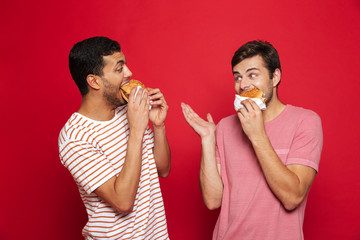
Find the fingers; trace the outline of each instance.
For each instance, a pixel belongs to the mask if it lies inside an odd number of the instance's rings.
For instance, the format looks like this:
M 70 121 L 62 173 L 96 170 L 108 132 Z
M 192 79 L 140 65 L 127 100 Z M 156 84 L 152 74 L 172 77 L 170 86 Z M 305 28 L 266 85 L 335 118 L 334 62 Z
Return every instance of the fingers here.
M 147 88 L 148 93 L 149 91 L 149 96 L 153 97 L 154 99 L 158 98 L 163 97 L 163 95 L 160 90 L 161 89 L 156 88 L 158 89 Z
M 252 100 L 251 99 L 247 99 L 241 102 L 241 103 L 244 107 L 239 109 L 238 112 L 243 114 L 243 115 L 247 113 L 255 113 L 261 111 L 261 110 L 257 104 Z
M 261 115 L 261 110 L 257 104 L 252 100 L 251 99 L 247 99 L 241 102 L 241 103 L 244 107 L 245 108 L 240 108 L 237 113 L 238 117 L 239 117 L 240 121 L 245 121 L 245 119 L 254 119 L 258 116 Z
M 205 120 L 200 117 L 190 106 L 184 103 L 181 103 L 182 108 L 183 110 L 183 114 L 186 120 L 190 125 L 191 126 L 199 125 L 204 126 L 208 124 Z M 211 116 L 210 115 L 211 121 L 210 120 L 209 123 L 213 123 Z
M 208 122 L 213 123 L 214 123 L 213 119 L 210 113 L 209 114 L 208 112 L 207 117 Z
M 141 102 L 145 109 L 145 110 L 149 111 L 150 107 L 149 109 L 150 103 L 150 99 L 148 95 L 147 91 L 145 91 Z
M 186 114 L 187 119 L 191 120 L 192 121 L 196 121 L 201 119 L 202 120 L 194 111 L 190 106 L 184 103 L 181 103 L 181 105 L 183 109 L 183 113 L 185 113 L 184 115 Z
M 195 119 L 197 114 L 192 110 L 190 106 L 184 103 L 181 103 L 182 111 L 183 109 L 183 114 L 185 118 L 186 121 L 191 125 L 193 124 L 195 120 L 193 119 Z
M 150 88 L 146 88 L 149 93 L 149 95 L 153 95 L 160 92 L 160 89 L 156 88 L 157 89 Z
M 133 88 L 130 93 L 128 105 L 127 117 L 128 119 L 130 130 L 136 133 L 143 133 L 148 125 L 149 117 L 149 98 L 148 94 L 146 90 L 140 88 L 140 89 Z M 138 91 L 136 95 L 135 97 L 135 94 L 136 91 Z
M 134 104 L 139 106 L 143 106 L 147 105 L 148 108 L 150 103 L 149 100 L 149 96 L 147 90 L 139 87 L 134 87 L 131 91 L 129 97 L 129 104 L 134 103 Z M 136 97 L 135 95 L 136 93 Z
M 198 124 L 196 120 L 193 118 L 195 117 L 194 112 L 189 105 L 185 104 L 186 103 L 181 103 L 181 105 L 184 117 L 187 123 L 196 131 L 195 129 Z
M 152 107 L 153 106 L 161 106 L 166 105 L 167 107 L 167 104 L 165 100 L 165 99 L 152 100 L 151 96 L 150 99 Z
M 189 105 L 182 103 L 183 104 L 184 104 L 187 110 L 189 115 L 193 118 L 200 118 L 198 115 Z
M 247 113 L 247 110 L 243 108 L 240 108 L 237 113 L 238 116 L 241 121 L 245 118 L 245 114 Z
M 186 121 L 190 124 L 189 114 L 189 110 L 187 105 L 183 103 L 181 103 L 182 111 Z
M 184 103 L 181 103 L 181 105 L 185 119 L 188 123 L 199 136 L 203 139 L 207 138 L 208 137 L 214 137 L 216 127 L 210 114 L 207 115 L 207 121 L 203 119 L 197 114 L 194 111 L 190 106 Z
M 167 103 L 164 96 L 158 88 L 157 89 L 147 88 L 148 93 L 149 91 L 150 100 L 151 102 L 149 103 L 153 106 L 167 106 Z
M 182 103 L 181 102 L 181 106 L 183 114 L 187 122 L 189 123 L 190 120 L 189 115 L 189 108 L 186 104 Z
M 134 99 L 137 88 L 138 87 L 135 87 L 131 89 L 128 99 L 129 99 L 128 103 L 132 103 L 136 100 Z
M 245 100 L 240 103 L 245 107 L 239 109 L 237 113 L 237 114 L 240 119 L 241 120 L 245 118 L 248 113 L 248 112 L 253 110 L 253 107 L 252 107 L 250 102 L 252 101 L 248 99 Z
M 247 99 L 241 102 L 241 103 L 245 108 L 248 112 L 253 111 L 255 111 L 255 106 L 253 105 L 256 105 L 257 107 L 257 105 L 254 101 L 250 99 Z

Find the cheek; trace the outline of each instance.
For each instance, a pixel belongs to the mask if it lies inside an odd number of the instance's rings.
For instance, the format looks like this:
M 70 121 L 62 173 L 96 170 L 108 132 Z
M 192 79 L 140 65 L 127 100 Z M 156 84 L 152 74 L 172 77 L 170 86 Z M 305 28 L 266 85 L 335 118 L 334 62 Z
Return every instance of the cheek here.
M 267 90 L 269 89 L 269 86 L 271 88 L 272 81 L 271 80 L 261 79 L 257 79 L 257 80 L 253 82 L 253 85 L 258 88 L 260 89 Z
M 264 86 L 263 90 L 267 96 L 270 96 L 268 95 L 272 96 L 273 92 L 273 87 L 272 82 L 271 80 L 268 84 L 264 85 Z
M 240 91 L 240 81 L 236 81 L 235 84 L 235 86 L 234 87 L 236 92 L 239 93 Z

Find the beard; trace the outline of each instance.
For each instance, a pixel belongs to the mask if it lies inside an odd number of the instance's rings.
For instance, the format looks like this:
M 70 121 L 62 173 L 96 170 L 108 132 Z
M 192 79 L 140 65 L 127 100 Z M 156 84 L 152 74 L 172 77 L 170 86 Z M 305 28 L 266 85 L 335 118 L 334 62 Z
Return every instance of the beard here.
M 265 104 L 268 105 L 272 99 L 273 95 L 273 91 L 272 80 L 267 87 L 268 88 L 264 89 L 265 98 L 266 100 L 265 99 Z
M 104 88 L 103 97 L 109 106 L 113 106 L 118 107 L 125 104 L 120 100 L 119 95 L 119 91 L 120 91 L 119 87 L 111 83 L 105 78 L 101 78 L 104 84 L 105 90 Z
M 267 105 L 272 99 L 273 93 L 272 88 L 270 92 L 269 90 L 266 96 L 266 99 L 265 104 Z

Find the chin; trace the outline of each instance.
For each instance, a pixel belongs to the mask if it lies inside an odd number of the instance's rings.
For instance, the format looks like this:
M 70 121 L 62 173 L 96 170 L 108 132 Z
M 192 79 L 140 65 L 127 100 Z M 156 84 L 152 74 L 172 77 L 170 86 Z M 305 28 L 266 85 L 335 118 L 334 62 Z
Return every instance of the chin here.
M 117 107 L 121 107 L 122 106 L 127 105 L 127 102 L 122 102 L 124 103 L 119 103 L 121 104 L 117 105 Z
M 114 105 L 117 107 L 123 106 L 127 104 L 127 102 L 122 99 L 118 99 L 118 101 L 114 102 Z

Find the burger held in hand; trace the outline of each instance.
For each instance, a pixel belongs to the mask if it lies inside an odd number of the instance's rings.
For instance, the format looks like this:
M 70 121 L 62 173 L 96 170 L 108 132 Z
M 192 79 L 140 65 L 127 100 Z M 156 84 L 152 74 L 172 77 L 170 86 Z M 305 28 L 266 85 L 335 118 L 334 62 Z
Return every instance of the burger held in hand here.
M 144 89 L 146 88 L 144 84 L 137 80 L 131 79 L 128 83 L 120 87 L 121 94 L 125 101 L 128 102 L 129 97 L 131 90 L 135 87 L 140 87 Z M 138 90 L 138 89 L 137 90 L 135 96 L 135 98 Z
M 240 94 L 236 94 L 235 97 L 234 106 L 236 111 L 237 111 L 241 108 L 244 108 L 244 106 L 240 103 L 246 99 L 252 99 L 259 107 L 262 110 L 266 109 L 266 105 L 265 103 L 266 99 L 263 92 L 260 89 L 256 88 L 252 88 L 252 89 L 246 92 Z

